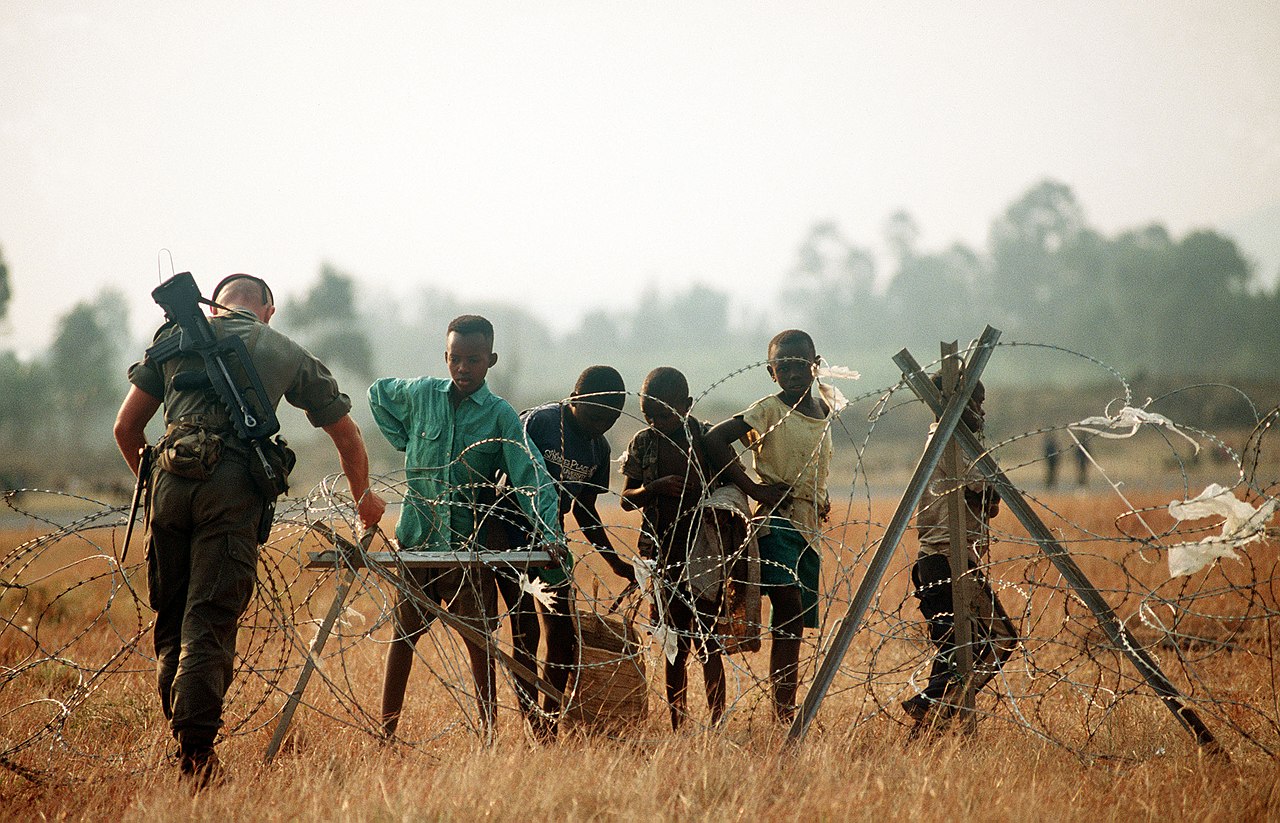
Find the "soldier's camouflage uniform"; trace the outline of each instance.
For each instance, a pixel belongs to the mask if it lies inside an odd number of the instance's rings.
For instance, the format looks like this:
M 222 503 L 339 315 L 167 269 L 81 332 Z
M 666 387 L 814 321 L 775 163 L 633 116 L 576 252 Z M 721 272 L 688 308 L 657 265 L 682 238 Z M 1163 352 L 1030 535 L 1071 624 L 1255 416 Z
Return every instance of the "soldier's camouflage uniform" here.
M 258 459 L 231 428 L 225 406 L 212 389 L 175 389 L 175 374 L 204 371 L 202 358 L 188 353 L 157 364 L 147 357 L 130 367 L 129 380 L 135 387 L 164 402 L 166 430 L 181 422 L 222 438 L 221 456 L 206 480 L 189 479 L 154 467 L 151 479 L 150 538 L 148 557 L 149 600 L 156 613 L 154 644 L 157 660 L 157 682 L 163 709 L 183 753 L 196 753 L 211 749 L 222 721 L 223 702 L 233 674 L 238 620 L 252 599 L 256 576 L 259 528 L 273 501 L 258 490 L 249 473 L 250 459 Z M 318 428 L 340 421 L 352 406 L 326 367 L 305 349 L 241 309 L 210 319 L 216 335 L 235 334 L 243 339 L 274 409 L 282 397 L 306 412 L 309 421 Z M 176 328 L 161 329 L 156 341 L 177 332 Z

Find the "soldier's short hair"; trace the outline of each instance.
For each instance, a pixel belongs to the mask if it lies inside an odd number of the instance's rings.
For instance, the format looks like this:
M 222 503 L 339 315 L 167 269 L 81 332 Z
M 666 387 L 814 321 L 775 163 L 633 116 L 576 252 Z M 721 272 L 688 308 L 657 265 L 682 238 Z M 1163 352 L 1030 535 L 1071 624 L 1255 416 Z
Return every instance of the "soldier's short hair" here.
M 215 286 L 210 300 L 217 303 L 224 289 L 229 289 L 232 294 L 248 296 L 252 296 L 261 301 L 263 306 L 273 306 L 274 302 L 271 290 L 264 279 L 245 273 L 235 273 L 224 278 Z

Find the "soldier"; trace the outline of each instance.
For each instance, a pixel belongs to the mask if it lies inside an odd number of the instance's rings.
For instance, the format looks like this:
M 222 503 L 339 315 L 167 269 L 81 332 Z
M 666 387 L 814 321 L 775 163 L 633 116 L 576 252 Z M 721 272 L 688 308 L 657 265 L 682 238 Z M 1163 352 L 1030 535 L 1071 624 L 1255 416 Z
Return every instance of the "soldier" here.
M 148 422 L 163 403 L 166 434 L 156 446 L 162 455 L 151 477 L 150 538 L 148 557 L 149 604 L 156 612 L 154 640 L 161 705 L 179 747 L 179 771 L 199 789 L 220 775 L 214 744 L 222 719 L 223 702 L 233 674 L 238 619 L 248 607 L 255 585 L 259 545 L 269 531 L 274 502 L 251 478 L 251 460 L 259 459 L 232 428 L 226 405 L 200 376 L 205 372 L 202 358 L 186 353 L 158 363 L 149 353 L 128 369 L 131 387 L 117 415 L 113 435 L 130 469 L 137 475 Z M 329 434 L 338 452 L 360 520 L 367 528 L 378 524 L 386 504 L 369 486 L 368 459 L 360 430 L 349 414 L 351 404 L 326 367 L 306 350 L 267 325 L 275 311 L 271 291 L 262 279 L 245 274 L 232 274 L 214 288 L 211 325 L 217 336 L 235 335 L 243 340 L 273 408 L 284 398 L 306 412 L 309 421 Z M 168 324 L 156 336 L 157 343 L 180 330 Z M 172 456 L 180 451 L 184 461 L 163 459 L 166 451 Z M 183 449 L 167 448 L 182 438 Z

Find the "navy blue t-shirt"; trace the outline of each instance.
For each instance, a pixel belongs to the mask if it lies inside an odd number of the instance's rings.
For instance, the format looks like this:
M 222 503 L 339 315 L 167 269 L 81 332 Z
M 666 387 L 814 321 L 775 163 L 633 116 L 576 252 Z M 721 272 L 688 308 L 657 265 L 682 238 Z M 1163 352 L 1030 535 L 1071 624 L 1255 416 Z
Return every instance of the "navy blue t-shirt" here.
M 560 484 L 560 519 L 570 510 L 573 499 L 598 494 L 607 491 L 609 482 L 610 448 L 608 441 L 601 435 L 590 437 L 581 432 L 573 423 L 566 403 L 551 403 L 524 412 L 521 416 L 527 434 L 532 444 L 542 455 L 551 478 Z
M 523 412 L 521 418 L 529 441 L 543 458 L 549 475 L 559 488 L 559 517 L 562 526 L 575 498 L 590 497 L 607 491 L 610 477 L 610 445 L 603 436 L 588 437 L 574 425 L 566 403 L 551 403 Z M 505 497 L 497 503 L 501 518 L 505 523 L 508 537 L 513 546 L 526 545 L 530 540 L 527 520 L 509 497 Z

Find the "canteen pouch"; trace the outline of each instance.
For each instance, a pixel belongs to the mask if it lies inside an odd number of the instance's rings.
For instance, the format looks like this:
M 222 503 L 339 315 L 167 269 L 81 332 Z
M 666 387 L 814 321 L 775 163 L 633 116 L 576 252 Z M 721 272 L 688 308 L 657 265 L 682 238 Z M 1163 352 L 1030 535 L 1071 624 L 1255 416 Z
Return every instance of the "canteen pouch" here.
M 211 477 L 222 455 L 223 439 L 217 434 L 192 423 L 179 421 L 169 425 L 156 450 L 156 462 L 161 469 L 176 476 L 196 480 L 206 480 Z
M 258 441 L 256 445 L 260 447 L 264 458 L 271 471 L 271 477 L 256 453 L 251 451 L 249 461 L 250 474 L 258 490 L 265 497 L 272 500 L 288 491 L 288 476 L 296 464 L 296 455 L 283 438 L 277 437 L 273 439 Z

